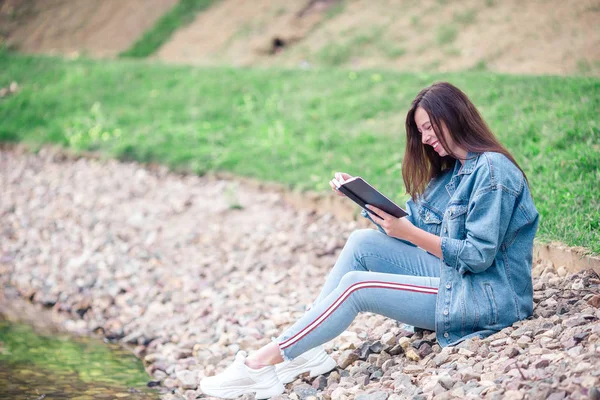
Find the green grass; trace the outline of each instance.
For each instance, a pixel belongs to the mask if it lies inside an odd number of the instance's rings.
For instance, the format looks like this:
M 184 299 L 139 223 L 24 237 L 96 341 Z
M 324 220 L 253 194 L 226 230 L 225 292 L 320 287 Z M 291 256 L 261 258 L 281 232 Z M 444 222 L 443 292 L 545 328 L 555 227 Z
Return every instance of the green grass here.
M 340 0 L 333 4 L 328 8 L 327 9 L 325 13 L 325 19 L 329 20 L 334 18 L 343 13 L 343 12 L 345 8 L 345 1 Z
M 476 21 L 477 11 L 476 9 L 470 9 L 462 12 L 458 12 L 454 14 L 454 21 L 462 25 L 468 25 L 472 24 Z
M 416 28 L 421 27 L 421 20 L 419 16 L 412 16 L 410 20 L 411 26 Z
M 292 187 L 327 192 L 329 179 L 335 170 L 363 176 L 400 203 L 406 199 L 400 173 L 405 141 L 403 120 L 410 102 L 421 88 L 435 81 L 448 80 L 464 90 L 476 104 L 493 130 L 514 155 L 528 175 L 541 220 L 538 238 L 583 246 L 600 252 L 600 79 L 591 77 L 509 76 L 482 71 L 446 74 L 402 73 L 387 71 L 351 71 L 336 69 L 291 70 L 273 69 L 200 68 L 164 65 L 130 60 L 104 61 L 78 60 L 74 61 L 0 53 L 0 88 L 16 80 L 21 87 L 20 92 L 0 100 L 0 141 L 22 141 L 33 146 L 54 143 L 76 150 L 92 150 L 119 159 L 163 163 L 171 167 L 201 173 L 214 170 L 223 170 L 268 181 L 276 181 Z
M 440 25 L 437 29 L 436 34 L 436 41 L 438 45 L 443 46 L 454 42 L 458 34 L 458 30 L 455 24 L 451 23 L 451 24 Z
M 381 53 L 385 55 L 386 58 L 391 60 L 399 58 L 406 54 L 406 49 L 403 47 L 397 46 L 394 42 L 390 41 L 383 41 L 379 43 L 378 48 Z
M 447 47 L 442 50 L 442 53 L 447 56 L 453 57 L 457 57 L 461 55 L 461 51 L 459 48 L 455 47 Z
M 166 13 L 137 41 L 130 48 L 119 55 L 121 57 L 144 58 L 150 56 L 162 46 L 171 36 L 178 29 L 193 21 L 197 13 L 207 8 L 213 4 L 216 0 L 180 0 L 171 10 Z
M 352 57 L 360 57 L 366 55 L 373 46 L 379 48 L 386 46 L 381 40 L 386 28 L 385 26 L 375 26 L 370 28 L 360 31 L 352 35 L 347 39 L 338 41 L 332 41 L 321 47 L 316 54 L 316 58 L 320 65 L 325 66 L 340 66 L 351 61 Z M 404 54 L 404 49 L 389 48 L 391 55 L 398 54 L 392 58 L 395 58 Z M 348 33 L 350 35 L 351 29 Z M 387 51 L 385 54 L 388 55 Z
M 354 53 L 353 48 L 350 42 L 345 42 L 341 43 L 335 42 L 330 42 L 325 45 L 319 49 L 315 55 L 317 60 L 321 65 L 334 66 L 338 66 L 346 63 L 350 61 Z

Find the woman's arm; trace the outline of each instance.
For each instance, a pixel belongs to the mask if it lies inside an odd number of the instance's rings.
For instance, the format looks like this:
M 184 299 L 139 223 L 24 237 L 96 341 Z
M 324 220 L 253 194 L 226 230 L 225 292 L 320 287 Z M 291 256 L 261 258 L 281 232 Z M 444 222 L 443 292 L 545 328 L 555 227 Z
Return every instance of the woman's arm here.
M 379 218 L 371 213 L 370 219 L 384 230 L 387 235 L 403 240 L 408 241 L 430 253 L 442 259 L 441 237 L 430 233 L 415 226 L 411 221 L 406 218 L 397 218 L 371 205 L 367 205 L 367 208 L 373 211 L 383 218 Z
M 439 258 L 442 258 L 441 237 L 421 229 L 415 226 L 413 226 L 406 235 L 406 239 L 414 244 Z

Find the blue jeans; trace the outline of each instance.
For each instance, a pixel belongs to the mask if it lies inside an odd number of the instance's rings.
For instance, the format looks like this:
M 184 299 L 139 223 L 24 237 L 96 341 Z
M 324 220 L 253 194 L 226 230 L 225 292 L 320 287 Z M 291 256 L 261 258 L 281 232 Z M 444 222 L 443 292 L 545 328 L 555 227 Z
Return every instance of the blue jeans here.
M 433 331 L 435 330 L 435 311 L 440 272 L 440 259 L 419 248 L 372 229 L 363 229 L 352 232 L 333 268 L 330 272 L 318 297 L 302 317 L 273 341 L 279 345 L 283 359 L 289 360 L 336 337 L 348 328 L 359 312 L 373 312 L 404 323 Z

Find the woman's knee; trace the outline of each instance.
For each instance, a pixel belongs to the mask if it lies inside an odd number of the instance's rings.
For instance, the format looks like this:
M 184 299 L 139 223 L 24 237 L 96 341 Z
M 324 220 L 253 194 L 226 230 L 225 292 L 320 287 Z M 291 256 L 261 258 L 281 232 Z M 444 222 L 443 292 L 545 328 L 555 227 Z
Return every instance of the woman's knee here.
M 350 271 L 343 275 L 338 285 L 337 289 L 344 302 L 351 302 L 354 306 L 355 312 L 365 311 L 365 305 L 360 292 L 361 284 L 366 281 L 366 271 Z
M 370 229 L 360 229 L 352 232 L 348 239 L 345 247 L 354 252 L 355 253 L 359 253 L 367 249 L 372 249 L 376 247 L 377 242 L 382 240 L 385 236 L 384 234 L 376 230 Z
M 339 283 L 338 288 L 344 291 L 352 287 L 354 287 L 365 280 L 365 275 L 366 271 L 349 271 L 342 276 Z

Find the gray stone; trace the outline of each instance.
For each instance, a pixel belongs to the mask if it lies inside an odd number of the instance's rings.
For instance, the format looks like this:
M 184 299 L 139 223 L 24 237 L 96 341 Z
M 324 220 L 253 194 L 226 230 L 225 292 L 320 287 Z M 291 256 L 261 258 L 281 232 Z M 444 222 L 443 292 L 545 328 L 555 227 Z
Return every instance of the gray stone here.
M 383 364 L 387 361 L 391 359 L 391 356 L 387 353 L 384 351 L 382 351 L 377 357 L 375 365 L 380 368 L 381 368 Z
M 384 373 L 388 371 L 392 367 L 395 365 L 396 365 L 396 363 L 394 359 L 388 359 L 390 360 L 386 360 L 382 365 L 381 368 Z
M 334 371 L 331 372 L 327 378 L 327 386 L 331 386 L 334 384 L 339 382 L 340 378 L 340 376 L 338 372 L 334 370 Z
M 396 392 L 400 392 L 408 396 L 409 396 L 417 390 L 417 388 L 414 384 L 413 386 L 411 378 L 409 375 L 402 374 L 394 378 L 393 388 Z
M 424 367 L 419 365 L 408 365 L 403 368 L 403 372 L 406 374 L 413 374 L 413 375 L 424 372 Z
M 396 344 L 388 351 L 390 355 L 394 356 L 399 355 L 404 353 L 404 349 L 402 345 L 398 344 Z
M 379 357 L 379 355 L 377 354 L 370 354 L 367 358 L 366 362 L 369 364 L 376 364 Z
M 345 369 L 350 365 L 359 359 L 359 355 L 355 352 L 352 350 L 347 350 L 342 353 L 337 361 L 339 366 L 341 369 Z
M 507 357 L 511 358 L 515 357 L 520 354 L 520 352 L 518 348 L 514 346 L 511 346 L 506 349 L 503 352 Z
M 389 394 L 383 391 L 374 391 L 376 392 L 356 394 L 355 400 L 387 400 L 389 395 Z
M 587 319 L 585 317 L 581 316 L 576 316 L 563 321 L 563 326 L 567 327 L 567 328 L 585 325 L 587 323 Z
M 350 367 L 348 371 L 350 376 L 353 377 L 363 374 L 367 374 L 368 365 L 367 363 L 363 363 L 360 365 L 354 365 Z
M 370 379 L 369 375 L 364 375 L 360 374 L 362 375 L 357 375 L 353 377 L 355 381 L 357 384 L 365 386 L 369 384 L 370 383 Z
M 167 388 L 170 389 L 176 388 L 178 385 L 177 380 L 172 378 L 167 378 L 163 381 L 163 385 Z
M 181 383 L 183 389 L 196 389 L 198 386 L 198 373 L 193 371 L 185 370 L 181 370 L 176 373 L 176 377 Z
M 481 392 L 485 390 L 487 388 L 483 386 L 473 386 L 475 387 L 471 387 L 467 390 L 466 391 L 467 396 L 472 396 L 476 398 L 480 397 Z
M 328 378 L 322 375 L 318 375 L 313 381 L 311 385 L 315 390 L 322 391 L 328 384 Z
M 378 369 L 371 373 L 370 378 L 372 380 L 376 380 L 380 379 L 383 375 L 383 371 L 380 369 Z
M 481 377 L 479 373 L 474 372 L 472 367 L 468 367 L 463 369 L 462 369 L 458 372 L 460 372 L 462 376 L 462 381 L 466 383 L 467 382 L 473 380 L 480 380 L 480 376 Z
M 370 348 L 372 343 L 368 342 L 363 342 L 358 350 L 358 355 L 360 360 L 366 360 L 373 351 Z
M 317 390 L 309 384 L 303 383 L 293 387 L 293 393 L 297 394 L 300 399 L 303 400 L 310 396 L 316 396 L 317 394 Z
M 528 336 L 522 336 L 517 340 L 517 344 L 522 348 L 524 348 L 528 347 L 529 343 L 533 342 L 532 341 L 532 338 Z
M 378 340 L 369 346 L 370 351 L 374 353 L 379 353 L 383 350 L 384 346 L 381 341 Z
M 475 355 L 476 353 L 470 350 L 463 348 L 459 348 L 458 350 L 458 354 L 461 355 L 465 356 L 465 357 L 469 358 Z
M 393 333 L 389 332 L 386 332 L 381 338 L 381 342 L 388 345 L 389 346 L 394 346 L 396 343 L 396 337 Z
M 507 338 L 502 338 L 494 340 L 490 344 L 490 346 L 495 347 L 502 346 L 506 345 L 507 341 Z
M 563 391 L 558 391 L 560 392 L 555 392 L 549 395 L 547 399 L 548 400 L 561 400 L 565 398 L 566 393 Z
M 449 360 L 450 356 L 448 353 L 442 352 L 438 354 L 432 359 L 437 367 L 445 363 Z
M 425 342 L 423 343 L 422 343 L 418 350 L 418 353 L 421 358 L 425 358 L 425 357 L 433 352 L 432 348 L 430 344 L 426 342 Z
M 455 385 L 456 381 L 456 380 L 448 375 L 442 375 L 438 377 L 438 383 L 447 390 L 450 390 Z

